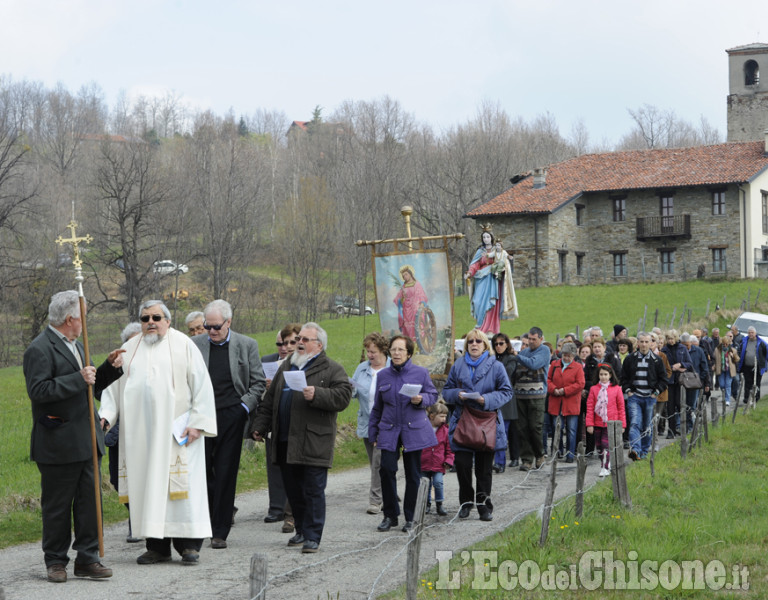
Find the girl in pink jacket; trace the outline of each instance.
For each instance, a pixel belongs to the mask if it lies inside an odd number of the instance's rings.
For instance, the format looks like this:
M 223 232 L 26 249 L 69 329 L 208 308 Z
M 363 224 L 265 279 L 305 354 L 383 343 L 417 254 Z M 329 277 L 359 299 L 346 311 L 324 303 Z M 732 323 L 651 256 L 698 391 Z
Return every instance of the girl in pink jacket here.
M 599 476 L 604 477 L 610 474 L 610 455 L 607 429 L 608 421 L 621 420 L 623 428 L 626 428 L 626 420 L 623 393 L 612 367 L 605 363 L 598 363 L 598 375 L 599 383 L 593 386 L 590 390 L 587 401 L 586 424 L 588 433 L 594 433 L 595 439 L 595 446 L 601 456 L 601 469 Z
M 447 468 L 454 464 L 454 454 L 450 447 L 450 443 L 446 421 L 449 409 L 442 399 L 427 408 L 427 414 L 434 429 L 437 440 L 437 445 L 422 450 L 421 459 L 422 476 L 429 478 L 430 484 L 428 492 L 426 512 L 429 513 L 431 509 L 431 489 L 434 485 L 436 510 L 439 517 L 448 515 L 443 507 L 444 493 L 443 476 Z

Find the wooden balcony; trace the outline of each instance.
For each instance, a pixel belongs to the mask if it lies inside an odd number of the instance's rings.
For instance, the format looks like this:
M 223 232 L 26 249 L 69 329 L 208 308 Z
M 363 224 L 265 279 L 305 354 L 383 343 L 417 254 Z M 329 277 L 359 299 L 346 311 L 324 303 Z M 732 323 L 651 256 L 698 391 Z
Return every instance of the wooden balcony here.
M 690 215 L 686 214 L 682 215 L 646 217 L 638 217 L 636 224 L 636 238 L 640 241 L 654 239 L 677 238 L 691 239 Z

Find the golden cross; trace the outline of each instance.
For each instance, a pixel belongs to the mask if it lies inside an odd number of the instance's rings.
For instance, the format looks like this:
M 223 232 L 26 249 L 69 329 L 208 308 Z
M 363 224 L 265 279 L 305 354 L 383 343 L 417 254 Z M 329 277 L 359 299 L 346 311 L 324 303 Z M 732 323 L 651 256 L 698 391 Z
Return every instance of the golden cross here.
M 79 246 L 77 245 L 81 242 L 90 243 L 94 240 L 89 234 L 81 237 L 76 237 L 76 230 L 77 224 L 73 219 L 66 227 L 71 230 L 71 237 L 66 239 L 60 236 L 55 240 L 59 245 L 68 244 L 72 244 L 74 256 L 73 265 L 78 272 L 82 267 L 82 261 L 80 257 Z

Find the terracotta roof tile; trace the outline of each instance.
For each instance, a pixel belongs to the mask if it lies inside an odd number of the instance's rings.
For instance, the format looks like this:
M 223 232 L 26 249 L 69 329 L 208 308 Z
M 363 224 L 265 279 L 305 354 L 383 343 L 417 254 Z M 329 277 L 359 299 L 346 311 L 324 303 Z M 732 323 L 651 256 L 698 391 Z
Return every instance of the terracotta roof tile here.
M 721 185 L 747 182 L 768 167 L 764 142 L 744 142 L 685 148 L 646 150 L 584 155 L 547 166 L 546 185 L 534 190 L 532 176 L 527 177 L 498 196 L 467 213 L 468 217 L 529 213 L 550 213 L 571 199 L 587 192 L 604 192 L 647 189 L 674 188 L 708 185 Z

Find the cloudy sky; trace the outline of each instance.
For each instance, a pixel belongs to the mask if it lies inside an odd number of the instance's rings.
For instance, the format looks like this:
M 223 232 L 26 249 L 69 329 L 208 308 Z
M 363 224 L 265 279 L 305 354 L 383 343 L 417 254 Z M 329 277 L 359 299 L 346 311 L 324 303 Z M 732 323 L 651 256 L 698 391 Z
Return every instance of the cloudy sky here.
M 306 120 L 317 104 L 329 115 L 343 100 L 373 100 L 388 94 L 419 120 L 440 129 L 471 119 L 483 101 L 497 102 L 509 115 L 532 119 L 547 111 L 554 116 L 564 136 L 580 118 L 589 130 L 591 142 L 612 144 L 632 127 L 626 110 L 649 103 L 698 124 L 701 115 L 726 135 L 727 48 L 755 42 L 768 42 L 768 2 L 761 0 L 650 0 L 630 2 L 599 0 L 391 0 L 387 2 L 279 0 L 221 0 L 217 2 L 192 0 L 0 0 L 0 11 L 5 25 L 0 40 L 0 74 L 19 80 L 38 81 L 49 87 L 61 82 L 72 92 L 93 81 L 103 89 L 107 103 L 113 105 L 121 90 L 130 95 L 175 93 L 195 107 L 211 108 L 218 113 L 252 114 L 258 108 L 283 111 L 289 119 Z

